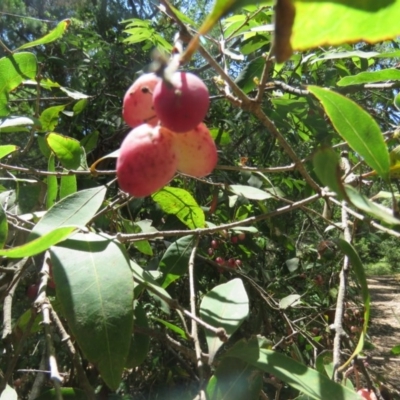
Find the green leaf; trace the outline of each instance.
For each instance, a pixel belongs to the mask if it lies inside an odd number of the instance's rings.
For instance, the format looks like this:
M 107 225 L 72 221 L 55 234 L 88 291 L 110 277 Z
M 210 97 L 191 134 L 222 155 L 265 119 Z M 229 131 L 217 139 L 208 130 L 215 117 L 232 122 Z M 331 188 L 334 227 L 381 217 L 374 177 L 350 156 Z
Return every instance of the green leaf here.
M 206 390 L 207 398 L 211 400 L 221 400 L 225 399 L 234 400 L 256 400 L 260 399 L 260 394 L 263 384 L 263 374 L 258 370 L 246 363 L 236 359 L 234 363 L 231 358 L 224 358 L 219 364 L 214 374 L 209 381 Z
M 356 75 L 344 77 L 337 82 L 337 86 L 345 86 L 362 84 L 369 83 L 379 82 L 391 80 L 395 81 L 396 80 L 400 80 L 400 70 L 396 69 L 386 69 L 377 71 L 369 72 L 362 72 Z
M 279 302 L 279 308 L 282 309 L 286 309 L 290 307 L 295 307 L 295 306 L 300 304 L 301 303 L 300 300 L 301 296 L 297 294 L 292 294 L 282 298 Z
M 2 145 L 4 146 L 0 146 L 0 159 L 4 158 L 5 157 L 13 152 L 17 151 L 19 148 L 18 146 L 12 145 Z
M 50 251 L 57 297 L 60 302 L 64 315 L 73 334 L 86 358 L 96 366 L 106 384 L 114 391 L 118 388 L 128 355 L 133 327 L 133 295 L 134 285 L 129 261 L 122 246 L 118 243 L 99 235 L 92 233 L 78 234 L 60 246 L 53 247 Z
M 71 23 L 71 20 L 67 19 L 65 19 L 58 24 L 56 28 L 52 30 L 47 34 L 41 38 L 37 40 L 27 43 L 21 46 L 17 49 L 14 51 L 17 51 L 28 48 L 53 42 L 62 36 Z
M 369 43 L 374 43 L 394 38 L 400 34 L 400 27 L 398 23 L 398 17 L 400 13 L 400 2 L 392 0 L 365 0 L 356 2 L 352 1 L 337 1 L 321 4 L 321 1 L 314 1 L 294 0 L 296 13 L 291 40 L 292 47 L 298 51 L 320 46 L 338 45 L 344 43 L 352 43 L 360 41 L 365 41 Z
M 367 282 L 364 268 L 360 258 L 357 252 L 353 246 L 349 243 L 344 240 L 340 239 L 336 239 L 335 241 L 340 249 L 350 260 L 351 267 L 354 271 L 360 285 L 361 289 L 362 299 L 364 303 L 364 316 L 363 329 L 360 336 L 358 343 L 353 353 L 349 359 L 340 367 L 342 371 L 347 366 L 348 366 L 353 359 L 362 351 L 364 347 L 364 343 L 367 332 L 370 314 L 370 296 Z
M 235 81 L 240 88 L 247 94 L 248 93 L 257 87 L 255 79 L 256 78 L 260 79 L 265 63 L 265 57 L 258 57 L 247 64 L 243 69 L 238 76 Z
M 265 372 L 272 374 L 295 389 L 309 396 L 313 399 L 322 400 L 359 400 L 360 398 L 354 391 L 335 382 L 311 368 L 304 365 L 285 355 L 263 347 L 263 338 L 252 338 L 248 342 L 244 339 L 236 343 L 223 357 L 231 359 L 232 363 L 236 362 L 231 358 L 237 358 Z
M 16 393 L 15 389 L 8 385 L 6 385 L 6 386 L 1 394 L 0 399 L 1 400 L 17 400 L 18 398 L 17 391 Z
M 292 272 L 296 271 L 299 267 L 300 263 L 300 259 L 298 257 L 294 257 L 294 258 L 289 259 L 285 261 L 285 263 L 289 271 Z
M 400 345 L 395 345 L 397 346 L 392 347 L 390 351 L 391 353 L 392 354 L 396 356 L 400 355 Z
M 204 296 L 200 305 L 200 316 L 205 322 L 216 328 L 220 327 L 224 328 L 229 337 L 239 328 L 243 321 L 248 316 L 249 310 L 249 302 L 247 294 L 241 279 L 237 278 L 223 284 L 219 285 L 215 287 Z M 223 343 L 213 332 L 205 331 L 209 354 L 209 362 L 211 365 L 216 353 Z
M 68 196 L 54 205 L 51 209 L 49 209 L 40 221 L 34 227 L 30 235 L 31 238 L 46 234 L 56 228 L 62 226 L 71 225 L 83 227 L 91 220 L 103 203 L 107 188 L 103 186 L 99 186 L 99 187 L 83 190 Z
M 170 284 L 181 276 L 186 272 L 188 268 L 188 264 L 193 245 L 193 236 L 185 236 L 180 238 L 169 246 L 160 261 L 159 266 L 160 270 L 163 274 L 164 279 L 161 287 L 166 288 Z
M 25 79 L 35 79 L 37 72 L 37 61 L 35 55 L 31 53 L 23 52 L 6 57 L 0 58 L 0 117 L 8 115 L 9 112 L 7 107 L 8 93 L 18 87 Z
M 374 169 L 378 174 L 384 178 L 388 178 L 390 163 L 388 150 L 381 131 L 375 120 L 365 111 L 359 106 L 351 100 L 339 94 L 329 90 L 315 86 L 308 86 L 308 90 L 316 96 L 320 100 L 336 131 L 346 140 L 350 147 L 360 155 L 370 167 Z
M 347 195 L 346 194 L 341 178 L 343 173 L 340 169 L 339 164 L 339 156 L 332 148 L 324 147 L 319 149 L 314 155 L 313 160 L 314 169 L 319 179 L 323 184 L 323 185 L 327 186 L 338 195 L 340 199 L 345 199 Z
M 55 133 L 51 133 L 46 136 L 47 142 L 49 146 L 59 159 L 63 166 L 67 169 L 76 169 L 80 166 L 82 150 L 79 141 L 70 137 L 65 136 Z
M 47 209 L 51 208 L 56 202 L 58 190 L 58 184 L 57 177 L 53 175 L 49 175 L 46 180 L 47 180 L 47 186 L 46 207 Z M 50 172 L 54 172 L 55 170 L 55 158 L 54 154 L 51 154 L 48 161 L 48 171 Z
M 159 318 L 155 317 L 151 318 L 155 321 L 156 321 L 163 325 L 167 328 L 174 332 L 178 335 L 183 339 L 186 340 L 190 340 L 190 339 L 184 330 L 177 326 L 169 322 Z
M 397 93 L 397 94 L 394 99 L 394 106 L 398 109 L 396 110 L 400 110 L 400 93 Z
M 53 106 L 46 109 L 42 112 L 39 119 L 42 127 L 41 130 L 42 132 L 51 131 L 58 125 L 59 119 L 59 114 L 64 110 L 66 106 L 65 105 L 61 105 L 59 106 Z
M 144 270 L 137 264 L 131 261 L 131 267 L 133 274 L 135 283 L 139 283 L 146 287 L 149 293 L 159 301 L 162 305 L 162 310 L 169 314 L 169 307 L 167 303 L 162 298 L 172 299 L 171 298 L 167 291 L 160 286 L 149 272 Z
M 5 243 L 6 245 L 8 234 L 8 226 L 7 217 L 4 210 L 2 205 L 0 203 L 0 249 L 4 248 Z
M 133 369 L 140 365 L 146 358 L 148 354 L 150 346 L 150 336 L 142 333 L 135 332 L 131 339 L 130 347 L 125 366 L 127 368 Z M 146 314 L 141 304 L 136 304 L 134 311 L 134 326 L 144 328 L 148 330 L 149 326 Z
M 83 146 L 86 152 L 87 153 L 88 153 L 94 149 L 96 148 L 98 141 L 99 135 L 99 131 L 96 130 L 87 135 L 80 141 L 80 145 Z
M 184 189 L 172 187 L 164 187 L 164 188 L 152 195 L 153 200 L 159 204 L 161 208 L 165 213 L 174 215 L 183 223 L 191 229 L 200 228 L 205 227 L 205 217 L 204 212 L 190 193 Z
M 360 193 L 354 188 L 350 186 L 346 185 L 345 188 L 347 198 L 354 206 L 376 218 L 381 220 L 388 224 L 393 225 L 400 225 L 400 219 L 395 218 L 390 210 L 378 204 L 371 201 L 365 196 Z
M 40 124 L 39 120 L 31 118 L 25 117 L 10 117 L 0 122 L 0 133 L 21 132 L 27 132 L 30 130 L 26 127 L 28 126 L 33 125 L 40 125 Z
M 60 86 L 59 89 L 65 93 L 70 97 L 75 100 L 85 99 L 89 98 L 89 96 L 73 89 L 68 88 Z
M 76 193 L 77 189 L 77 179 L 76 175 L 71 175 L 67 176 L 62 176 L 60 180 L 60 199 L 62 199 L 72 194 Z
M 39 254 L 43 252 L 52 246 L 68 238 L 77 227 L 75 226 L 63 226 L 53 230 L 34 240 L 28 242 L 23 245 L 7 249 L 0 250 L 0 256 L 5 256 L 9 258 L 20 258 L 33 256 Z
M 88 100 L 84 98 L 79 100 L 74 104 L 73 109 L 74 115 L 77 115 L 81 113 L 86 107 L 88 103 Z
M 248 199 L 255 200 L 266 200 L 272 198 L 271 194 L 267 192 L 257 188 L 251 186 L 239 185 L 230 185 L 228 189 L 237 195 L 242 196 Z
M 87 400 L 87 396 L 83 390 L 77 388 L 61 387 L 60 389 L 62 397 L 65 400 Z M 55 389 L 50 389 L 34 399 L 37 400 L 56 400 L 60 398 L 57 394 Z

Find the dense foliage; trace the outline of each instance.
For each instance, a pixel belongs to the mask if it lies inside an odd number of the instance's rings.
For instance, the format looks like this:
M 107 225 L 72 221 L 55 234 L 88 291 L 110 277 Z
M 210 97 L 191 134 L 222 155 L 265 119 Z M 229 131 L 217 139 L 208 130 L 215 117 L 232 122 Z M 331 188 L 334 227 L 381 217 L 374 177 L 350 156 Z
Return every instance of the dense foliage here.
M 4 0 L 0 5 L 0 256 L 0 290 L 3 323 L 0 390 L 3 398 L 45 399 L 49 398 L 204 399 L 360 399 L 356 391 L 366 386 L 378 395 L 383 378 L 362 361 L 369 344 L 368 330 L 370 303 L 365 271 L 378 263 L 391 273 L 398 271 L 399 175 L 398 139 L 400 70 L 399 29 L 400 1 L 358 3 L 278 0 L 274 8 L 270 2 L 185 0 L 174 2 L 84 0 L 44 2 L 40 0 Z M 141 74 L 166 69 L 179 58 L 181 68 L 202 78 L 210 93 L 210 107 L 204 121 L 218 147 L 218 164 L 212 173 L 203 178 L 177 172 L 168 185 L 146 197 L 133 197 L 120 190 L 115 172 L 119 146 L 130 130 L 123 119 L 122 102 L 126 91 Z

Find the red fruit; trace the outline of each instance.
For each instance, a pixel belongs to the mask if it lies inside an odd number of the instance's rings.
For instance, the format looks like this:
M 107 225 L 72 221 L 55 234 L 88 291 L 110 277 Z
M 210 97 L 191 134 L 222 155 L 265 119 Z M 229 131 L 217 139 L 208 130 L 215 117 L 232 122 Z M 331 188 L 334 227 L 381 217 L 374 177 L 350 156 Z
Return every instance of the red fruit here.
M 235 260 L 236 267 L 239 268 L 242 266 L 242 261 L 240 259 L 236 259 L 238 260 Z
M 240 241 L 244 241 L 246 236 L 244 232 L 242 232 L 238 234 L 238 238 Z
M 153 107 L 153 92 L 156 85 L 161 79 L 153 73 L 149 73 L 141 76 L 133 83 L 126 93 L 123 100 L 123 113 L 122 111 L 123 118 L 128 125 L 133 128 L 145 123 L 149 124 L 153 126 L 157 125 L 158 119 Z
M 228 261 L 228 266 L 232 268 L 235 268 L 236 267 L 236 263 L 234 258 L 230 258 Z
M 176 171 L 178 160 L 173 144 L 174 134 L 168 130 L 159 126 L 153 127 L 147 124 L 144 124 L 132 130 L 121 144 L 119 156 L 117 160 L 117 176 L 119 185 L 122 190 L 133 196 L 140 197 L 145 197 L 157 191 L 169 182 L 173 177 Z
M 216 240 L 212 240 L 211 242 L 211 246 L 213 249 L 217 249 L 219 246 L 219 242 Z
M 26 293 L 29 299 L 33 301 L 37 298 L 39 286 L 38 284 L 32 284 L 27 288 Z
M 236 244 L 237 244 L 238 240 L 238 237 L 236 236 L 232 236 L 231 239 L 231 243 Z
M 204 118 L 208 110 L 209 104 L 209 93 L 206 86 L 201 79 L 191 73 L 181 72 L 176 72 L 171 77 L 170 82 L 162 81 L 158 82 L 153 91 L 153 103 L 156 114 L 164 126 L 173 131 L 180 133 L 187 132 L 195 128 Z
M 363 388 L 359 390 L 358 389 L 357 394 L 359 394 L 363 399 L 370 400 L 377 400 L 375 393 L 372 391 L 367 390 L 369 389 Z
M 178 156 L 179 154 L 178 170 L 183 173 L 197 177 L 202 177 L 211 173 L 217 164 L 218 156 L 215 143 L 208 129 L 203 122 L 196 127 L 188 132 L 175 135 L 175 145 Z
M 225 265 L 225 260 L 221 257 L 217 257 L 215 261 L 220 265 Z
M 214 249 L 213 248 L 209 248 L 208 251 L 208 255 L 211 256 L 214 254 Z

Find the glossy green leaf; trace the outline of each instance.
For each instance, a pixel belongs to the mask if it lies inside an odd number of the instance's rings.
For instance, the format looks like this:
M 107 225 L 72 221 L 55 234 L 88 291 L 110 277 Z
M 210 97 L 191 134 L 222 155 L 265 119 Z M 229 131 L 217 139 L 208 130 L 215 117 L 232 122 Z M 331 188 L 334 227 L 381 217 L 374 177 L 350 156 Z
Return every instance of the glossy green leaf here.
M 286 309 L 290 307 L 295 307 L 295 306 L 300 304 L 301 303 L 300 298 L 301 300 L 301 296 L 297 294 L 292 294 L 282 298 L 279 302 L 279 308 L 282 309 Z
M 5 256 L 9 258 L 20 258 L 33 256 L 41 253 L 48 249 L 52 246 L 68 238 L 77 227 L 68 225 L 70 226 L 63 226 L 55 229 L 43 235 L 38 238 L 28 242 L 20 246 L 15 247 L 8 249 L 4 249 L 0 250 L 0 256 Z
M 168 304 L 163 299 L 171 299 L 171 298 L 167 291 L 161 287 L 158 283 L 148 271 L 146 271 L 137 264 L 131 260 L 131 267 L 135 283 L 139 283 L 145 287 L 151 295 L 155 298 L 161 303 L 161 307 L 164 312 L 169 313 L 169 308 Z
M 318 98 L 322 104 L 335 129 L 347 142 L 351 148 L 364 158 L 365 162 L 381 176 L 387 179 L 390 165 L 389 154 L 382 133 L 376 121 L 365 111 L 359 106 L 351 100 L 339 94 L 329 90 L 315 86 L 308 86 L 308 90 Z
M 26 332 L 31 320 L 32 316 L 32 309 L 28 309 L 20 316 L 16 322 L 14 329 L 18 335 L 22 334 Z M 30 329 L 30 334 L 33 334 L 38 332 L 42 330 L 43 328 L 43 315 L 44 314 L 40 313 L 39 314 L 35 314 L 34 319 L 34 321 Z
M 143 333 L 135 332 L 132 337 L 128 354 L 127 359 L 125 365 L 126 368 L 135 368 L 141 364 L 146 358 L 148 354 L 150 347 L 150 336 Z M 134 326 L 137 327 L 147 329 L 149 328 L 149 326 L 146 314 L 141 304 L 137 303 L 134 309 Z
M 71 20 L 67 19 L 66 19 L 58 23 L 57 27 L 52 30 L 47 34 L 41 38 L 25 44 L 21 46 L 17 49 L 18 51 L 23 49 L 30 48 L 35 46 L 42 45 L 53 42 L 62 36 L 71 23 Z
M 365 272 L 364 267 L 360 258 L 357 252 L 353 246 L 349 243 L 344 240 L 340 239 L 336 239 L 335 242 L 343 253 L 350 259 L 351 266 L 354 271 L 361 288 L 362 299 L 364 303 L 364 316 L 363 329 L 360 335 L 358 343 L 352 355 L 341 367 L 342 370 L 348 366 L 353 359 L 363 350 L 365 338 L 366 337 L 370 314 L 370 296 Z
M 40 125 L 40 124 L 39 120 L 31 118 L 25 117 L 10 117 L 0 122 L 0 133 L 24 132 L 28 132 L 29 130 L 28 126 L 36 125 Z
M 86 108 L 88 104 L 88 100 L 86 99 L 80 99 L 74 104 L 73 109 L 74 115 L 78 115 L 79 114 Z
M 58 106 L 52 106 L 44 110 L 41 114 L 39 118 L 43 132 L 51 131 L 58 125 L 59 119 L 59 114 L 64 110 L 66 106 L 64 105 L 60 105 Z M 56 134 L 52 134 L 50 135 L 54 135 Z
M 227 351 L 223 358 L 228 358 L 235 362 L 234 359 L 237 358 L 265 372 L 272 374 L 295 389 L 298 390 L 316 400 L 339 400 L 360 400 L 360 398 L 354 391 L 335 382 L 311 368 L 306 366 L 283 354 L 263 347 L 263 338 L 253 338 L 248 341 L 243 339 L 235 344 L 231 349 Z
M 5 157 L 15 151 L 18 150 L 18 146 L 12 145 L 2 145 L 4 146 L 0 146 L 0 159 L 1 159 Z
M 397 94 L 394 99 L 394 106 L 398 109 L 396 110 L 400 110 L 400 93 L 397 93 Z
M 266 61 L 264 57 L 258 57 L 247 64 L 243 69 L 238 76 L 235 81 L 238 86 L 246 93 L 248 93 L 257 87 L 256 80 L 254 79 L 260 79 Z
M 262 372 L 256 369 L 245 362 L 237 359 L 233 362 L 231 358 L 224 358 L 219 364 L 214 374 L 209 381 L 206 390 L 208 400 L 222 400 L 226 399 L 233 400 L 256 400 L 260 399 L 260 395 L 263 385 L 263 376 Z
M 47 142 L 49 146 L 59 159 L 63 166 L 67 169 L 76 169 L 80 166 L 81 158 L 81 152 L 82 154 L 80 143 L 75 139 L 55 133 L 51 133 L 46 136 Z
M 341 178 L 343 173 L 340 169 L 339 164 L 339 156 L 332 148 L 326 147 L 322 147 L 316 152 L 313 157 L 313 161 L 314 169 L 319 179 L 325 187 L 327 186 L 338 195 L 341 200 L 347 197 Z
M 89 97 L 89 96 L 76 90 L 60 86 L 59 89 L 65 93 L 70 97 L 75 100 L 86 99 Z
M 0 400 L 17 400 L 18 398 L 17 392 L 16 392 L 14 388 L 13 388 L 7 384 L 4 389 L 0 396 Z
M 183 223 L 191 229 L 200 228 L 205 227 L 205 217 L 204 212 L 190 193 L 184 189 L 172 187 L 164 187 L 164 188 L 152 195 L 153 200 L 159 204 L 161 208 L 165 213 L 174 215 Z
M 296 13 L 291 40 L 291 44 L 295 50 L 303 50 L 319 46 L 332 45 L 362 41 L 373 43 L 393 38 L 400 35 L 400 27 L 398 23 L 398 17 L 400 13 L 400 2 L 396 0 L 382 0 L 344 1 L 323 2 L 319 0 L 312 1 L 294 0 Z
M 184 274 L 188 269 L 188 264 L 193 245 L 193 236 L 185 236 L 180 238 L 176 241 L 171 244 L 167 249 L 159 263 L 159 269 L 163 274 L 164 279 L 163 280 L 162 287 L 165 288 L 174 281 Z
M 77 189 L 77 179 L 76 175 L 69 175 L 67 176 L 62 176 L 60 179 L 60 200 L 72 194 L 76 193 Z
M 96 366 L 107 385 L 114 391 L 118 388 L 130 347 L 133 324 L 133 295 L 134 285 L 129 260 L 122 246 L 118 243 L 94 233 L 75 234 L 71 239 L 59 246 L 53 247 L 50 251 L 57 297 L 60 301 L 63 312 L 69 327 L 86 358 Z
M 356 207 L 361 210 L 378 219 L 388 224 L 393 225 L 400 225 L 400 219 L 395 218 L 391 210 L 371 201 L 365 196 L 360 193 L 354 188 L 350 186 L 346 185 L 345 189 L 348 200 Z
M 245 197 L 245 198 L 253 200 L 266 200 L 272 198 L 271 194 L 267 192 L 257 188 L 251 186 L 239 185 L 230 185 L 229 188 L 234 194 Z
M 344 77 L 337 82 L 337 86 L 345 86 L 362 84 L 369 83 L 382 82 L 391 80 L 395 81 L 396 80 L 400 80 L 400 70 L 396 69 L 384 69 L 379 71 L 367 72 L 362 72 L 356 75 Z
M 190 340 L 189 336 L 186 333 L 183 329 L 169 322 L 159 318 L 155 317 L 151 318 L 155 321 L 156 321 L 163 325 L 168 329 L 180 336 L 182 339 L 186 340 Z
M 47 209 L 51 208 L 55 203 L 57 199 L 58 189 L 58 184 L 57 177 L 53 175 L 49 175 L 46 180 L 47 184 L 46 206 Z M 48 171 L 50 172 L 54 172 L 55 170 L 55 158 L 54 154 L 51 154 L 48 161 Z
M 9 112 L 7 107 L 8 93 L 18 87 L 25 79 L 35 79 L 37 72 L 37 61 L 35 55 L 31 53 L 23 52 L 6 57 L 0 58 L 0 117 L 8 115 Z
M 99 187 L 83 190 L 68 196 L 54 205 L 51 209 L 49 209 L 39 222 L 35 226 L 32 231 L 30 237 L 36 237 L 47 233 L 60 226 L 72 225 L 76 226 L 83 227 L 92 219 L 102 204 L 106 193 L 107 188 L 103 186 L 99 186 Z
M 8 234 L 8 226 L 7 217 L 3 208 L 1 204 L 0 205 L 0 249 L 4 248 L 5 243 L 6 245 Z
M 94 131 L 84 137 L 80 142 L 81 146 L 83 146 L 86 152 L 87 153 L 88 153 L 96 148 L 98 142 L 99 136 L 99 131 Z
M 65 400 L 87 400 L 87 396 L 83 390 L 77 388 L 61 387 L 60 391 L 61 391 L 62 398 Z M 59 398 L 56 393 L 56 389 L 51 389 L 47 391 L 46 391 L 39 396 L 34 399 L 36 400 L 55 400 L 59 399 Z
M 241 279 L 237 278 L 226 283 L 216 286 L 203 297 L 200 306 L 200 316 L 205 322 L 216 328 L 220 327 L 224 328 L 229 337 L 239 328 L 243 321 L 248 316 L 249 310 L 249 300 L 245 289 Z M 216 353 L 223 343 L 213 332 L 205 331 L 209 355 L 209 363 L 211 364 Z

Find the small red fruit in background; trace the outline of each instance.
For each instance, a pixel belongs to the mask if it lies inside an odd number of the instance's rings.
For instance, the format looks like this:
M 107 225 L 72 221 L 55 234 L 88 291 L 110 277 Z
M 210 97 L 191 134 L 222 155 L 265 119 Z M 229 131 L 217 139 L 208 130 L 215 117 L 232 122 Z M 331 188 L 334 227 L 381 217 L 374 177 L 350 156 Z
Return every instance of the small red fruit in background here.
M 214 254 L 214 249 L 213 248 L 209 248 L 208 251 L 208 255 L 211 256 Z
M 144 197 L 150 195 L 165 186 L 173 177 L 176 171 L 178 160 L 173 144 L 174 134 L 167 129 L 159 126 L 153 127 L 147 124 L 144 124 L 132 130 L 124 140 L 121 145 L 116 167 L 119 186 L 124 191 L 135 197 Z
M 212 240 L 211 242 L 211 246 L 213 249 L 217 249 L 219 246 L 219 242 L 216 240 Z
M 220 265 L 225 265 L 225 260 L 221 257 L 217 257 L 215 261 Z
M 231 239 L 231 243 L 233 244 L 237 244 L 239 239 L 238 238 L 237 236 L 232 236 Z
M 246 236 L 244 232 L 242 232 L 238 234 L 238 238 L 240 241 L 244 241 L 246 237 Z
M 135 81 L 127 91 L 123 99 L 123 109 L 122 114 L 126 124 L 133 128 L 145 123 L 155 126 L 158 122 L 158 117 L 157 117 L 153 107 L 153 94 L 154 88 L 161 79 L 153 73 L 149 73 L 141 76 Z
M 203 177 L 211 173 L 214 169 L 217 163 L 218 157 L 216 145 L 208 129 L 204 123 L 201 123 L 193 129 L 187 132 L 178 134 L 175 135 L 175 145 L 176 151 L 179 157 L 178 165 L 177 169 L 181 172 L 196 177 Z
M 26 293 L 29 299 L 33 301 L 36 300 L 38 293 L 39 285 L 37 284 L 32 284 L 27 288 Z
M 235 262 L 237 268 L 240 268 L 242 265 L 242 261 L 240 259 L 236 259 Z
M 228 261 L 228 266 L 232 268 L 235 268 L 236 266 L 236 262 L 234 258 L 230 258 Z
M 372 391 L 367 390 L 369 389 L 363 388 L 359 390 L 358 389 L 357 394 L 359 394 L 363 399 L 368 400 L 377 400 L 375 393 Z
M 193 74 L 185 72 L 175 72 L 168 83 L 162 80 L 155 86 L 153 93 L 153 104 L 157 116 L 163 125 L 174 132 L 181 133 L 190 131 L 203 121 L 209 107 L 209 93 L 207 87 L 200 78 Z

